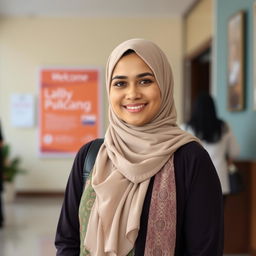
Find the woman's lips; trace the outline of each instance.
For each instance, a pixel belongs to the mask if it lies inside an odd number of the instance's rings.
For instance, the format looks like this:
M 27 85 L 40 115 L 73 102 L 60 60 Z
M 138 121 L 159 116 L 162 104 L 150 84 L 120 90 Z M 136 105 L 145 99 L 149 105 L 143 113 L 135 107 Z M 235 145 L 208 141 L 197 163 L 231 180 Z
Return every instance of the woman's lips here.
M 124 107 L 125 107 L 127 111 L 135 113 L 138 112 L 142 111 L 146 105 L 147 104 L 131 104 L 127 105 L 124 105 Z

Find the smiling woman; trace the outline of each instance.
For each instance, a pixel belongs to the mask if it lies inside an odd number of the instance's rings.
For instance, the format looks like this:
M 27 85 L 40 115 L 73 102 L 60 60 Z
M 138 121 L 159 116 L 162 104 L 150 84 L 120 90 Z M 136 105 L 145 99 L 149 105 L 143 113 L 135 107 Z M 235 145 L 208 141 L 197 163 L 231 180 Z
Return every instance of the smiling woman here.
M 159 111 L 161 104 L 161 93 L 153 72 L 145 62 L 137 55 L 133 52 L 130 52 L 130 54 L 123 56 L 117 64 L 113 72 L 110 88 L 110 102 L 114 111 L 118 118 L 131 125 L 140 126 L 148 123 L 154 118 Z
M 92 170 L 84 186 L 82 180 L 82 174 L 85 158 L 89 155 L 88 151 L 93 142 L 87 144 L 80 149 L 75 160 L 69 179 L 57 230 L 55 243 L 57 248 L 57 255 L 104 256 L 127 256 L 157 255 L 180 256 L 184 255 L 207 256 L 223 256 L 223 225 L 222 196 L 219 178 L 208 154 L 198 142 L 197 138 L 179 128 L 176 123 L 176 113 L 173 96 L 173 79 L 170 65 L 165 55 L 159 47 L 152 42 L 142 39 L 132 39 L 122 43 L 114 49 L 109 58 L 106 69 L 106 85 L 109 102 L 109 125 Z

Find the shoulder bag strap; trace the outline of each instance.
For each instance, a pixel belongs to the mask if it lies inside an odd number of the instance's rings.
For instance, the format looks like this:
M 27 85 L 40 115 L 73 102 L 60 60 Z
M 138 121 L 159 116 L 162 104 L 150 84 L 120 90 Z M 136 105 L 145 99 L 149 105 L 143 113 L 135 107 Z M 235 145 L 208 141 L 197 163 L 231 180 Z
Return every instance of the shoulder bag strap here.
M 89 148 L 84 162 L 83 171 L 83 176 L 82 174 L 83 180 L 84 185 L 86 181 L 86 180 L 90 174 L 91 171 L 94 165 L 96 157 L 98 153 L 99 149 L 102 144 L 104 140 L 103 138 L 99 138 L 99 139 L 94 140 L 91 144 Z

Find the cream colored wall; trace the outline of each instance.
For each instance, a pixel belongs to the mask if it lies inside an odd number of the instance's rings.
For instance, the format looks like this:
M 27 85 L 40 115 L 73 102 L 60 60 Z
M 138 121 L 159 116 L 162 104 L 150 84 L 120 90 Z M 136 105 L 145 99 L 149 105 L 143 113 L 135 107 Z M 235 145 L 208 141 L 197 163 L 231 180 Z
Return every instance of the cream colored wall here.
M 107 57 L 112 49 L 120 42 L 127 39 L 137 37 L 145 38 L 156 42 L 166 53 L 173 67 L 175 83 L 175 97 L 178 114 L 182 112 L 181 106 L 182 80 L 182 34 L 182 20 L 178 18 L 162 19 L 96 19 L 74 18 L 2 18 L 0 22 L 0 116 L 2 120 L 6 142 L 10 143 L 14 154 L 22 157 L 23 165 L 29 171 L 26 175 L 17 177 L 16 186 L 18 191 L 63 191 L 72 165 L 72 159 L 40 159 L 37 154 L 37 125 L 31 128 L 15 128 L 10 125 L 10 96 L 14 93 L 29 93 L 37 96 L 37 73 L 38 67 L 47 65 L 58 66 L 95 66 L 104 68 Z
M 185 23 L 185 54 L 187 55 L 193 53 L 199 47 L 213 36 L 213 1 L 215 0 L 199 0 L 199 2 L 185 18 L 184 25 Z

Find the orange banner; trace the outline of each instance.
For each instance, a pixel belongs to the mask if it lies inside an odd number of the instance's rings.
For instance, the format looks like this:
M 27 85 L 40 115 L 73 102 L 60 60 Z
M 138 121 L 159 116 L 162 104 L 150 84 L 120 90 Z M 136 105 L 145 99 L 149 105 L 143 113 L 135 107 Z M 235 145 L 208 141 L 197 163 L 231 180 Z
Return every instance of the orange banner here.
M 40 83 L 39 124 L 39 139 L 40 143 L 39 147 L 40 155 L 47 156 L 60 155 L 74 155 L 82 145 L 96 138 L 101 136 L 102 123 L 100 82 L 100 71 L 97 69 L 70 69 L 46 68 L 40 70 Z

